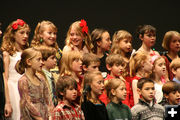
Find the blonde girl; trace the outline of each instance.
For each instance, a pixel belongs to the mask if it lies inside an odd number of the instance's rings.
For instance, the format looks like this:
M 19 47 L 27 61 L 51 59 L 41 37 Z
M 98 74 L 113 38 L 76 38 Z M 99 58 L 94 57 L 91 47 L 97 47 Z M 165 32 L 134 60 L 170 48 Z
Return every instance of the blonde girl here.
M 151 72 L 152 74 L 152 66 L 153 68 L 151 61 L 151 57 L 145 53 L 143 52 L 136 52 L 138 53 L 134 53 L 131 58 L 129 63 L 130 71 L 130 75 L 132 78 L 131 77 L 132 92 L 130 92 L 130 97 L 131 97 L 130 99 L 134 101 L 134 105 L 138 103 L 139 98 L 139 94 L 137 92 L 137 83 L 139 79 L 144 77 L 148 77 Z
M 164 49 L 168 51 L 168 52 L 163 55 L 164 59 L 165 57 L 167 71 L 168 71 L 170 81 L 171 80 L 173 80 L 173 76 L 174 77 L 172 72 L 169 67 L 170 64 L 172 60 L 176 59 L 174 58 L 179 58 L 178 52 L 180 51 L 180 33 L 176 31 L 170 31 L 166 32 L 163 39 L 162 46 Z
M 84 86 L 83 93 L 81 101 L 81 107 L 84 113 L 85 119 L 88 120 L 108 120 L 108 117 L 106 108 L 104 104 L 100 101 L 99 96 L 103 93 L 104 89 L 104 80 L 102 75 L 100 71 L 88 71 L 84 76 Z
M 76 103 L 79 103 L 80 98 L 81 94 L 80 92 L 82 80 L 82 54 L 78 51 L 68 51 L 70 52 L 63 53 L 62 60 L 60 66 L 61 66 L 60 70 L 60 74 L 61 78 L 63 76 L 71 76 L 76 80 L 78 87 L 78 96 L 76 100 Z
M 132 36 L 128 31 L 122 30 L 118 30 L 120 31 L 115 32 L 113 36 L 113 41 L 111 51 L 111 53 L 120 54 L 123 58 L 126 63 L 130 62 L 129 61 L 132 50 Z
M 110 79 L 107 84 L 106 86 L 107 94 L 107 95 L 111 102 L 106 106 L 108 112 L 109 120 L 120 119 L 128 119 L 128 120 L 132 119 L 132 115 L 130 110 L 128 106 L 122 103 L 122 101 L 126 99 L 126 94 L 127 96 L 126 90 L 126 86 L 124 81 L 120 79 L 116 78 L 112 79 Z
M 16 67 L 17 72 L 24 75 L 19 79 L 18 83 L 18 87 L 20 95 L 20 100 L 21 120 L 29 120 L 33 119 L 40 120 L 48 120 L 48 116 L 49 98 L 48 88 L 46 85 L 45 80 L 41 78 L 36 75 L 36 72 L 40 72 L 42 69 L 43 64 L 42 61 L 42 56 L 40 52 L 33 48 L 29 48 L 25 50 L 24 50 L 21 56 L 21 59 L 17 62 Z
M 91 40 L 89 33 L 88 28 L 86 21 L 82 19 L 81 21 L 77 21 L 72 23 L 70 26 L 68 31 L 67 34 L 65 42 L 66 45 L 65 46 L 63 49 L 63 51 L 64 53 L 70 51 L 80 51 L 82 53 L 86 53 L 91 52 L 92 45 Z
M 24 20 L 18 19 L 8 25 L 4 34 L 2 43 L 1 48 L 1 49 L 3 52 L 3 59 L 5 72 L 4 70 L 5 91 L 6 98 L 5 113 L 5 117 L 10 117 L 10 119 L 17 120 L 21 119 L 20 118 L 20 112 L 19 101 L 20 99 L 18 89 L 18 81 L 21 76 L 20 74 L 16 72 L 15 67 L 16 62 L 20 59 L 21 54 L 23 50 L 27 48 L 29 46 L 28 42 L 30 30 L 30 26 L 23 21 Z M 12 105 L 12 110 L 11 108 Z M 12 116 L 11 114 L 12 111 Z
M 155 95 L 156 103 L 158 103 L 162 101 L 163 97 L 162 87 L 165 82 L 166 82 L 165 77 L 167 73 L 166 68 L 165 59 L 163 57 L 159 56 L 155 58 L 154 57 L 154 61 L 152 61 L 153 67 L 152 71 L 151 78 L 155 83 L 155 92 L 156 90 Z

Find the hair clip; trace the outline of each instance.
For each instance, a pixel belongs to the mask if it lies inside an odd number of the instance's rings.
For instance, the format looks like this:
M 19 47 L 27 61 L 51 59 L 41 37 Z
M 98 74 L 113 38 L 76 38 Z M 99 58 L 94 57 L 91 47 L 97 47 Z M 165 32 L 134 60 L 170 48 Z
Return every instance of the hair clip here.
M 83 18 L 80 23 L 80 27 L 82 27 L 82 32 L 88 34 L 88 27 L 86 22 Z
M 12 25 L 12 27 L 15 31 L 16 30 L 18 29 L 18 25 L 22 26 L 26 23 L 21 19 L 17 19 Z

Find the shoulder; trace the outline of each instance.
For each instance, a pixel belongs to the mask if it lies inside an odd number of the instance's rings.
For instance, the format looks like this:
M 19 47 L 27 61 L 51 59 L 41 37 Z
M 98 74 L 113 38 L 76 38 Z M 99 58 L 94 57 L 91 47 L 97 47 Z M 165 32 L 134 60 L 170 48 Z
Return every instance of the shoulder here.
M 3 57 L 9 57 L 10 55 L 7 51 L 3 51 Z
M 66 45 L 65 45 L 63 49 L 63 53 L 71 51 L 72 48 L 70 46 Z
M 19 86 L 20 85 L 24 85 L 28 83 L 27 81 L 28 79 L 24 74 L 18 81 Z
M 142 109 L 143 107 L 144 109 L 144 106 L 138 103 L 132 107 L 131 110 L 132 114 L 138 114 Z
M 158 104 L 154 104 L 154 107 L 160 110 L 165 111 L 165 109 L 162 105 Z

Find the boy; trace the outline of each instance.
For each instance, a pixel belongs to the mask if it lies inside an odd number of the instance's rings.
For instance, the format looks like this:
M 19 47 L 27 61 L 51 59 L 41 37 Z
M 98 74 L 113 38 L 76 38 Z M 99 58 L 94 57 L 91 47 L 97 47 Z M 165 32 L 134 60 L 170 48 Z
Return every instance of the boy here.
M 137 87 L 137 92 L 139 93 L 140 97 L 139 101 L 136 105 L 131 108 L 132 116 L 132 120 L 151 120 L 155 119 L 162 120 L 164 119 L 165 110 L 164 110 L 163 106 L 160 105 L 155 103 L 154 101 L 154 97 L 155 93 L 154 83 L 151 79 L 147 78 L 140 78 L 142 79 L 138 80 Z
M 175 59 L 171 62 L 170 67 L 171 70 L 174 75 L 173 81 L 178 82 L 176 83 L 180 84 L 180 58 L 177 58 Z
M 88 71 L 95 71 L 93 70 L 99 71 L 100 61 L 100 60 L 97 55 L 96 55 L 92 53 L 85 53 L 83 56 L 83 69 L 85 73 Z
M 106 60 L 106 64 L 107 70 L 111 71 L 110 72 L 105 79 L 105 85 L 107 84 L 108 80 L 115 78 L 119 78 L 123 80 L 124 80 L 126 87 L 127 91 L 127 95 L 125 100 L 123 101 L 122 102 L 127 105 L 130 106 L 129 100 L 129 96 L 130 86 L 128 82 L 124 79 L 125 74 L 125 70 L 124 72 L 126 65 L 126 64 L 122 57 L 118 54 L 111 54 L 107 56 Z M 109 101 L 106 94 L 104 93 L 100 96 L 100 100 L 105 103 L 106 106 L 108 102 Z
M 60 100 L 58 103 L 58 105 L 54 109 L 52 113 L 52 120 L 85 120 L 84 115 L 80 107 L 80 106 L 73 102 L 74 101 L 76 100 L 77 96 L 77 83 L 75 79 L 70 76 L 62 76 L 57 82 L 56 87 L 56 91 L 57 95 Z
M 51 47 L 43 46 L 41 46 L 37 48 L 41 53 L 42 54 L 43 66 L 42 71 L 47 81 L 46 82 L 49 89 L 49 92 L 51 96 L 52 100 L 52 101 L 55 107 L 57 105 L 57 101 L 55 93 L 55 84 L 54 77 L 50 71 L 50 69 L 53 69 L 56 65 L 57 63 L 56 58 L 55 54 L 56 56 L 56 49 L 55 49 Z
M 165 98 L 165 100 L 160 103 L 160 104 L 164 106 L 165 105 L 176 105 L 180 104 L 180 84 L 177 83 L 173 81 L 169 81 L 165 83 L 162 88 L 163 94 Z

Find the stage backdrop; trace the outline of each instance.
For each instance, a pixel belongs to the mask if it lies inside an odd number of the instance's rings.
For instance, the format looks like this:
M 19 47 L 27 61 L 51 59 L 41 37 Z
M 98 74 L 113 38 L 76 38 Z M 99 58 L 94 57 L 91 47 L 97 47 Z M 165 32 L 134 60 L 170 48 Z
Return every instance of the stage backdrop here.
M 96 28 L 103 28 L 108 30 L 112 36 L 115 31 L 122 29 L 129 31 L 134 37 L 133 42 L 133 47 L 137 50 L 140 46 L 142 42 L 135 37 L 135 31 L 138 25 L 147 24 L 152 25 L 157 28 L 157 41 L 154 48 L 159 51 L 163 51 L 161 45 L 163 37 L 166 32 L 170 30 L 175 30 L 180 32 L 180 8 L 177 0 L 164 0 L 166 1 L 158 0 L 65 0 L 5 0 L 1 0 L 0 15 L 0 22 L 2 22 L 2 30 L 4 31 L 8 24 L 14 20 L 21 18 L 29 24 L 31 28 L 31 32 L 29 42 L 31 41 L 34 31 L 35 27 L 39 21 L 45 20 L 49 20 L 53 22 L 57 26 L 58 30 L 58 35 L 57 40 L 59 45 L 62 50 L 65 42 L 66 33 L 71 23 L 78 20 L 85 19 L 87 22 L 90 32 Z

